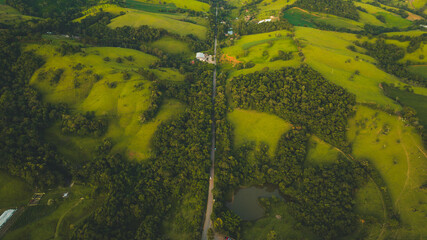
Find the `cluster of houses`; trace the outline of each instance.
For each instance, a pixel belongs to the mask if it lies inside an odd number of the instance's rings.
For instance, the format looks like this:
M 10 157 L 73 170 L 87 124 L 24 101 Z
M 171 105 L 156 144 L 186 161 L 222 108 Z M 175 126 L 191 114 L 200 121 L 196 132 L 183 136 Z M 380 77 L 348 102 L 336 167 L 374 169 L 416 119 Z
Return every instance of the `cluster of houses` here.
M 196 59 L 200 61 L 205 62 L 212 64 L 215 64 L 214 57 L 212 55 L 208 55 L 201 52 L 198 52 L 196 55 Z

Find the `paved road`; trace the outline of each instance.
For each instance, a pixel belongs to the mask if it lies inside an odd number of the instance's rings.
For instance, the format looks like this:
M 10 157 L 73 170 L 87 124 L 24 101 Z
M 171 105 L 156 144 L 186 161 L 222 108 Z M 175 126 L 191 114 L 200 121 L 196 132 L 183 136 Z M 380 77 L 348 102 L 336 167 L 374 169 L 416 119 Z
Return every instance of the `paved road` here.
M 217 68 L 216 66 L 217 44 L 217 38 L 215 33 L 214 50 L 214 56 L 215 68 L 213 74 L 213 81 L 212 104 L 212 135 L 211 158 L 211 164 L 209 184 L 209 190 L 208 197 L 207 206 L 204 224 L 202 236 L 202 240 L 207 240 L 207 234 L 208 230 L 211 226 L 211 221 L 210 221 L 214 200 L 213 202 L 213 197 L 212 190 L 214 187 L 214 175 L 215 153 L 215 137 L 216 139 L 215 130 L 216 129 L 215 122 L 215 115 L 214 111 L 215 107 L 216 85 Z M 218 14 L 218 7 L 216 7 L 216 17 Z M 216 28 L 215 31 L 216 33 Z

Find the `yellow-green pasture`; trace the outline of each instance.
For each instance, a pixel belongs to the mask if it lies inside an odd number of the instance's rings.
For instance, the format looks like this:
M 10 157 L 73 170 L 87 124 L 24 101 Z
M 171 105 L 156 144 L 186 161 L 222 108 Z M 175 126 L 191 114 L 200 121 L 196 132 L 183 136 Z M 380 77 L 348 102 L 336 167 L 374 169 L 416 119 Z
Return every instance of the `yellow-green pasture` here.
M 387 27 L 393 27 L 404 28 L 409 26 L 413 23 L 409 20 L 405 19 L 398 15 L 387 11 L 385 9 L 371 5 L 366 3 L 358 2 L 354 2 L 355 5 L 363 8 L 370 14 L 372 14 L 376 16 L 381 15 L 385 17 Z
M 334 147 L 327 143 L 323 141 L 317 137 L 313 135 L 309 140 L 308 146 L 308 150 L 306 158 L 305 165 L 309 166 L 313 166 L 327 164 L 337 163 L 338 157 L 340 153 Z
M 427 156 L 426 151 L 423 147 L 421 138 L 414 128 L 409 126 L 396 116 L 362 106 L 358 106 L 357 113 L 349 122 L 348 140 L 352 142 L 353 156 L 359 159 L 368 159 L 380 173 L 384 180 L 387 186 L 386 191 L 390 194 L 395 211 L 400 214 L 402 226 L 388 233 L 398 237 L 398 239 L 412 239 L 419 238 L 427 234 L 427 230 L 424 223 L 427 210 L 427 195 L 426 191 L 422 189 L 422 185 L 426 183 Z
M 312 28 L 296 27 L 296 36 L 303 44 L 302 50 L 306 58 L 305 62 L 316 70 L 320 72 L 324 77 L 332 82 L 345 88 L 356 95 L 358 102 L 371 103 L 375 103 L 384 106 L 388 106 L 394 109 L 400 109 L 400 106 L 383 94 L 379 85 L 382 82 L 393 83 L 397 85 L 401 83 L 397 78 L 392 75 L 386 73 L 376 67 L 376 60 L 369 56 L 348 50 L 347 46 L 352 45 L 353 41 L 358 40 L 354 34 L 318 30 Z M 357 70 L 360 74 L 355 74 Z
M 140 11 L 136 10 L 129 10 L 126 14 L 113 19 L 109 25 L 112 28 L 122 27 L 125 26 L 138 27 L 143 25 L 147 25 L 156 28 L 162 28 L 171 32 L 179 34 L 183 36 L 190 34 L 194 34 L 196 36 L 201 39 L 206 39 L 207 27 L 199 25 L 188 22 L 180 21 L 173 18 L 166 14 L 153 13 Z
M 196 11 L 201 11 L 206 12 L 208 11 L 210 7 L 209 4 L 195 0 L 184 0 L 186 1 L 178 0 L 162 0 L 161 3 L 167 3 L 165 4 L 171 3 L 175 4 L 178 8 L 188 9 Z M 139 0 L 137 1 L 144 2 L 153 4 L 157 4 L 161 2 L 160 1 L 154 0 Z
M 192 53 L 187 43 L 184 42 L 170 37 L 164 37 L 150 44 L 151 47 L 157 48 L 168 53 L 177 54 L 192 54 Z
M 257 19 L 261 19 L 270 18 L 270 16 L 280 17 L 279 16 L 280 12 L 281 14 L 281 9 L 288 5 L 294 4 L 293 3 L 297 0 L 263 0 L 262 2 L 258 4 L 259 12 L 261 12 L 257 15 Z
M 6 235 L 3 239 L 10 240 L 35 239 L 70 239 L 75 226 L 89 216 L 102 202 L 102 198 L 92 198 L 90 193 L 94 190 L 87 186 L 75 185 L 72 187 L 60 188 L 47 192 L 40 202 L 39 206 L 28 207 L 16 222 L 13 228 Z M 62 195 L 68 191 L 68 198 L 63 198 Z
M 2 3 L 0 3 L 0 23 L 11 25 L 21 22 L 29 20 L 36 18 L 37 17 L 28 16 L 21 14 L 19 11 L 12 7 L 4 4 Z
M 278 117 L 274 115 L 259 112 L 251 110 L 234 109 L 236 110 L 227 114 L 227 118 L 231 123 L 233 127 L 234 133 L 234 137 L 233 142 L 234 146 L 238 147 L 245 143 L 252 142 L 252 141 L 258 144 L 262 142 L 266 143 L 269 147 L 269 153 L 273 155 L 277 146 L 279 140 L 282 135 L 291 129 L 291 124 Z
M 233 46 L 222 49 L 224 55 L 235 58 L 236 60 L 244 63 L 253 62 L 255 66 L 248 69 L 236 70 L 229 64 L 224 68 L 232 71 L 230 77 L 242 74 L 246 74 L 261 70 L 267 67 L 271 70 L 276 70 L 288 66 L 297 66 L 300 64 L 300 60 L 296 52 L 297 48 L 292 39 L 286 35 L 290 32 L 283 30 L 266 33 L 256 34 L 243 36 L 243 37 L 235 42 Z M 279 50 L 286 52 L 293 52 L 293 59 L 287 61 L 279 60 L 270 63 L 270 59 L 277 56 Z M 225 61 L 226 65 L 229 62 Z
M 385 35 L 390 36 L 401 36 L 399 35 L 414 37 L 419 36 L 427 32 L 419 30 L 410 30 L 412 31 L 397 32 L 393 32 L 385 33 Z
M 155 118 L 151 121 L 143 124 L 138 121 L 142 112 L 147 109 L 150 102 L 152 83 L 135 72 L 140 67 L 146 68 L 158 58 L 135 50 L 121 48 L 99 47 L 83 48 L 84 52 L 71 55 L 61 56 L 56 52 L 54 45 L 38 45 L 32 44 L 26 46 L 26 50 L 34 50 L 46 59 L 45 65 L 35 73 L 29 83 L 35 87 L 41 92 L 45 101 L 53 103 L 67 103 L 74 111 L 81 112 L 94 111 L 96 115 L 109 121 L 109 128 L 105 137 L 111 137 L 116 144 L 114 151 L 126 153 L 131 159 L 140 160 L 147 158 L 150 151 L 149 147 L 151 137 L 161 122 L 179 113 L 184 107 L 178 102 L 170 100 L 166 101 Z M 52 130 L 48 131 L 48 135 L 52 142 L 65 143 L 68 147 L 58 147 L 61 153 L 73 159 L 78 159 L 85 156 L 90 157 L 93 150 L 99 143 L 99 139 L 67 136 L 60 135 L 60 126 L 55 126 Z M 184 76 L 174 69 L 160 68 L 153 71 L 161 80 L 183 81 Z M 61 69 L 65 70 L 57 84 L 51 84 L 48 80 L 38 79 L 39 73 L 51 69 Z M 130 79 L 124 80 L 123 76 L 124 72 L 130 73 Z M 99 81 L 92 78 L 93 74 L 97 74 L 102 77 Z M 126 59 L 129 55 L 133 57 L 133 62 Z M 78 63 L 82 69 L 77 70 Z M 117 62 L 118 57 L 123 61 Z M 77 81 L 80 86 L 75 86 Z M 108 57 L 109 61 L 104 60 Z
M 131 9 L 124 8 L 113 4 L 103 4 L 95 6 L 94 6 L 82 12 L 85 15 L 81 17 L 74 20 L 72 21 L 76 22 L 80 22 L 81 20 L 86 18 L 86 17 L 95 15 L 101 11 L 101 8 L 103 12 L 108 12 L 113 14 L 118 15 L 122 12 L 127 12 Z
M 15 208 L 27 204 L 30 200 L 33 193 L 33 190 L 26 182 L 19 178 L 10 175 L 6 172 L 0 170 L 0 214 L 5 210 L 9 208 Z

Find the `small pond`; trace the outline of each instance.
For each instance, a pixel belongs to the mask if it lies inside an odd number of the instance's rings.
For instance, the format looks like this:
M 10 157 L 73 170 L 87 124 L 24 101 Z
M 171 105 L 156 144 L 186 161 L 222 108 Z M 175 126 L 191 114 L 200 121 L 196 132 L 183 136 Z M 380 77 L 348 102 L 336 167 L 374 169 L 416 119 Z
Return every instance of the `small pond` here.
M 273 188 L 261 187 L 251 187 L 247 188 L 243 188 L 234 193 L 233 201 L 228 203 L 225 205 L 244 220 L 255 220 L 264 216 L 265 212 L 261 206 L 258 201 L 259 198 L 276 196 L 277 197 L 283 199 L 280 195 L 277 189 Z

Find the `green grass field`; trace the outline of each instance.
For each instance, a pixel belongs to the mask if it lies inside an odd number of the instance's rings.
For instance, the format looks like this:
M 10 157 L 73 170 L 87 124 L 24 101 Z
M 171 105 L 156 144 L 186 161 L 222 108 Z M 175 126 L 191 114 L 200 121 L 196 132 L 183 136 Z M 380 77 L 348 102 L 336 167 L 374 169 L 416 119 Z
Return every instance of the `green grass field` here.
M 410 65 L 409 70 L 412 72 L 420 75 L 424 77 L 425 78 L 427 78 L 427 66 L 411 66 Z
M 192 53 L 189 47 L 185 42 L 177 40 L 173 38 L 169 37 L 164 37 L 150 44 L 151 47 L 157 48 L 164 51 L 168 53 L 177 54 L 182 54 L 191 55 Z
M 260 13 L 257 15 L 257 19 L 261 19 L 270 18 L 270 16 L 274 16 L 278 17 L 282 8 L 286 7 L 285 6 L 293 4 L 296 0 L 263 0 L 261 3 L 257 4 Z
M 25 182 L 21 179 L 17 177 L 12 176 L 7 173 L 3 171 L 0 171 L 0 184 L 1 182 L 0 189 L 0 214 L 5 210 L 9 208 L 15 208 L 26 204 L 30 201 L 33 191 L 31 187 Z
M 156 12 L 163 11 L 174 10 L 178 8 L 172 3 L 166 4 L 156 4 L 148 3 L 136 0 L 127 0 L 126 3 L 126 7 L 138 10 L 140 10 L 148 12 Z
M 114 151 L 127 154 L 130 159 L 139 161 L 150 156 L 150 140 L 158 125 L 163 121 L 177 114 L 183 110 L 183 105 L 176 101 L 170 100 L 165 101 L 156 117 L 151 121 L 141 125 L 139 121 L 140 114 L 147 109 L 151 94 L 151 82 L 134 72 L 141 67 L 146 68 L 158 58 L 135 50 L 121 48 L 99 47 L 84 48 L 84 52 L 66 56 L 60 56 L 56 53 L 54 45 L 38 45 L 32 44 L 27 46 L 25 50 L 34 50 L 46 59 L 46 64 L 33 75 L 30 84 L 38 89 L 42 94 L 44 100 L 53 103 L 67 103 L 74 111 L 81 112 L 94 111 L 96 115 L 109 121 L 109 128 L 105 137 L 111 137 L 116 144 Z M 48 139 L 57 144 L 61 153 L 77 161 L 86 157 L 91 157 L 91 153 L 100 140 L 87 137 L 80 137 L 64 136 L 60 134 L 60 125 L 55 125 L 48 132 Z M 58 83 L 53 85 L 46 80 L 38 80 L 39 73 L 48 69 L 58 69 L 59 67 L 65 70 Z M 174 69 L 162 68 L 152 71 L 162 80 L 183 81 L 184 76 Z M 123 80 L 124 70 L 132 75 L 129 80 Z M 91 78 L 94 73 L 104 77 L 98 81 Z M 75 69 L 79 63 L 84 66 L 80 71 Z M 125 60 L 127 56 L 132 56 L 134 61 Z M 122 63 L 115 62 L 118 57 L 122 58 Z M 139 90 L 135 89 L 136 84 L 142 86 Z M 109 57 L 111 61 L 104 61 L 105 57 Z M 76 87 L 75 81 L 79 82 L 80 86 Z M 110 87 L 110 83 L 115 83 L 115 87 Z
M 387 191 L 391 196 L 394 208 L 396 212 L 400 213 L 401 227 L 394 230 L 389 229 L 386 236 L 394 235 L 401 239 L 410 239 L 419 238 L 427 234 L 427 230 L 424 224 L 425 214 L 427 213 L 426 192 L 420 188 L 427 180 L 426 176 L 421 169 L 426 169 L 427 159 L 426 150 L 422 147 L 421 138 L 412 127 L 408 126 L 395 116 L 390 115 L 380 111 L 370 109 L 370 108 L 359 106 L 355 117 L 349 121 L 348 139 L 352 143 L 354 156 L 359 159 L 369 159 L 370 161 L 380 173 L 387 185 Z
M 113 19 L 109 25 L 111 28 L 115 28 L 125 26 L 137 27 L 143 25 L 147 25 L 156 28 L 162 28 L 174 33 L 184 36 L 189 34 L 193 34 L 201 39 L 206 39 L 207 28 L 203 26 L 187 22 L 177 20 L 167 16 L 170 16 L 166 14 L 162 14 L 146 12 L 134 10 L 130 10 L 129 12 L 124 15 L 118 17 Z
M 425 31 L 417 30 L 413 30 L 409 31 L 399 32 L 394 32 L 384 33 L 388 36 L 398 36 L 400 35 L 413 37 L 421 35 L 425 33 Z
M 38 19 L 35 17 L 23 15 L 17 10 L 7 5 L 4 5 L 4 0 L 3 1 L 3 2 L 0 2 L 0 23 L 11 25 L 21 22 L 33 19 Z
M 385 17 L 386 22 L 385 26 L 389 27 L 393 27 L 404 28 L 409 26 L 413 23 L 409 20 L 405 19 L 400 16 L 393 13 L 387 11 L 382 8 L 378 7 L 368 4 L 360 2 L 354 2 L 355 5 L 363 8 L 366 9 L 368 13 L 374 16 L 376 16 L 381 15 Z
M 244 222 L 242 228 L 242 239 L 261 240 L 270 239 L 266 236 L 272 231 L 276 232 L 277 236 L 276 240 L 277 239 L 313 239 L 311 240 L 319 239 L 307 229 L 303 227 L 296 227 L 297 222 L 289 213 L 289 208 L 284 201 L 279 200 L 275 201 L 273 198 L 269 200 L 271 208 L 266 211 L 266 216 L 254 222 Z
M 406 106 L 409 106 L 415 109 L 420 122 L 424 127 L 427 127 L 427 96 L 420 95 L 416 94 L 403 90 L 392 88 L 388 87 L 390 88 L 385 89 L 391 97 L 393 99 L 394 99 L 398 98 L 399 102 Z
M 210 7 L 209 4 L 195 0 L 187 0 L 183 1 L 179 0 L 163 0 L 162 3 L 171 4 L 172 4 L 179 8 L 188 9 L 196 11 L 202 11 L 206 12 L 208 11 Z M 154 4 L 158 4 L 160 2 L 156 0 L 136 0 L 136 1 Z
M 352 45 L 353 41 L 357 40 L 356 36 L 352 34 L 318 30 L 313 28 L 297 27 L 295 32 L 296 36 L 303 44 L 302 50 L 306 58 L 305 62 L 316 70 L 320 72 L 324 77 L 332 82 L 345 88 L 356 95 L 358 102 L 376 103 L 385 106 L 389 106 L 395 109 L 401 109 L 398 105 L 384 95 L 379 85 L 382 82 L 401 84 L 397 78 L 378 69 L 374 64 L 376 60 L 366 55 L 348 50 L 347 46 Z M 356 71 L 359 71 L 359 75 L 354 75 Z M 353 75 L 353 79 L 349 78 Z
M 227 114 L 227 118 L 231 123 L 234 129 L 234 146 L 240 146 L 245 143 L 253 141 L 257 143 L 263 142 L 269 145 L 269 151 L 272 155 L 274 153 L 278 142 L 281 136 L 285 133 L 291 129 L 291 125 L 280 118 L 274 115 L 263 113 L 258 112 L 251 110 L 236 109 L 232 112 Z
M 222 49 L 224 56 L 232 57 L 239 61 L 244 63 L 251 62 L 255 63 L 255 67 L 247 69 L 235 70 L 231 65 L 225 66 L 225 68 L 232 71 L 230 77 L 242 74 L 246 74 L 261 70 L 266 67 L 267 67 L 271 70 L 279 69 L 286 66 L 298 66 L 300 63 L 299 58 L 296 53 L 297 49 L 291 38 L 287 37 L 288 31 L 282 30 L 267 33 L 248 35 L 244 36 L 236 42 L 233 46 Z M 270 63 L 270 58 L 277 56 L 279 50 L 286 52 L 294 52 L 294 58 L 288 61 L 278 60 Z M 224 61 L 222 62 L 227 64 L 230 62 Z
M 310 21 L 313 19 L 318 18 L 318 17 L 302 11 L 300 9 L 292 8 L 293 9 L 288 9 L 288 10 L 284 12 L 284 16 L 289 22 L 295 26 L 302 26 L 311 27 L 315 27 L 315 25 Z
M 29 207 L 17 221 L 13 227 L 6 235 L 3 239 L 10 240 L 35 239 L 70 239 L 74 226 L 90 215 L 93 211 L 101 202 L 102 198 L 93 199 L 89 196 L 92 190 L 91 188 L 78 185 L 76 185 L 71 188 L 59 188 L 47 193 L 42 199 L 39 205 L 34 207 Z M 62 198 L 62 193 L 69 192 L 69 198 Z M 47 203 L 49 199 L 53 199 L 53 204 L 49 205 Z
M 328 164 L 337 163 L 337 160 L 340 153 L 332 146 L 318 138 L 314 136 L 312 136 L 309 141 L 308 148 L 308 150 L 305 163 L 306 166 L 312 166 Z

